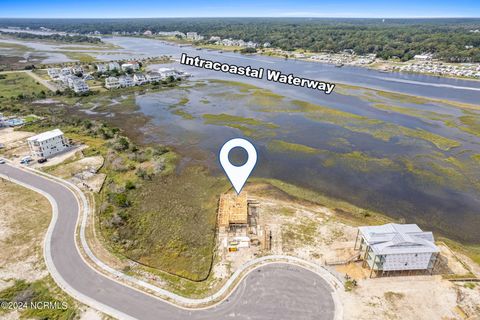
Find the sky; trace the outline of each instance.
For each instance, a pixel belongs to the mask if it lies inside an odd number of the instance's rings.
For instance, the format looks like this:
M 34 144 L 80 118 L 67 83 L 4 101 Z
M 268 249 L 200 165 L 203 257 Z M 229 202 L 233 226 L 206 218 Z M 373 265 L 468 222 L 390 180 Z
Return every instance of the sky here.
M 459 0 L 455 1 L 435 0 L 403 0 L 399 1 L 377 0 L 331 0 L 327 1 L 315 0 L 290 0 L 262 1 L 242 0 L 230 1 L 213 0 L 209 1 L 201 0 L 164 1 L 140 0 L 131 1 L 117 0 L 79 0 L 0 0 L 0 17 L 41 18 L 136 18 L 159 17 L 360 17 L 371 18 L 438 17 L 480 17 L 480 0 Z

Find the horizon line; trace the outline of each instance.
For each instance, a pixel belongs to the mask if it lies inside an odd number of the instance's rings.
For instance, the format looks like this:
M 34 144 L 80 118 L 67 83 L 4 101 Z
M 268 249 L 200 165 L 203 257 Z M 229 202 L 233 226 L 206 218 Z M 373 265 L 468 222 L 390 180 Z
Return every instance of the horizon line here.
M 480 16 L 403 16 L 399 17 L 391 16 L 359 17 L 351 16 L 353 17 L 339 16 L 173 16 L 141 17 L 124 17 L 120 16 L 118 17 L 0 17 L 0 19 L 43 19 L 47 20 L 50 19 L 184 19 L 193 18 L 200 19 L 223 18 L 263 18 L 286 19 L 290 18 L 313 19 L 460 19 L 480 19 Z

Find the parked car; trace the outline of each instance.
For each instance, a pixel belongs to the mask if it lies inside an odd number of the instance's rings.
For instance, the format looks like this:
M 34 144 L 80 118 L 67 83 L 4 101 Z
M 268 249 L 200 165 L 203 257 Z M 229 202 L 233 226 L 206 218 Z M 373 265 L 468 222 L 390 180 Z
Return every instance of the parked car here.
M 4 159 L 0 158 L 0 164 L 5 164 L 6 163 Z
M 20 162 L 20 164 L 28 164 L 32 161 L 34 160 L 29 156 L 26 156 L 22 158 Z
M 47 159 L 45 158 L 41 158 L 36 161 L 41 164 L 42 163 L 48 162 L 47 161 Z

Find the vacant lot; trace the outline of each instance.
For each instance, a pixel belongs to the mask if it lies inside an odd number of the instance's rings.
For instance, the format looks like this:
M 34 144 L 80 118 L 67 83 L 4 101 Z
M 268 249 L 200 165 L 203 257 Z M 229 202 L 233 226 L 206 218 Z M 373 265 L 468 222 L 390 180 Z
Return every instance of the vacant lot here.
M 0 74 L 0 97 L 9 98 L 13 97 L 15 98 L 21 95 L 29 95 L 33 96 L 38 94 L 42 91 L 46 92 L 47 90 L 43 85 L 39 84 L 34 80 L 25 72 L 17 72 L 13 73 L 6 73 Z
M 214 245 L 217 202 L 220 194 L 228 188 L 225 179 L 212 177 L 200 167 L 188 167 L 177 173 L 156 176 L 133 192 L 131 199 L 131 207 L 113 216 L 109 216 L 107 211 L 101 216 L 104 234 L 112 241 L 117 249 L 133 260 L 145 265 L 193 280 L 204 280 L 208 275 L 211 267 Z
M 20 318 L 37 319 L 68 319 L 83 318 L 83 310 L 88 314 L 89 319 L 100 319 L 101 317 L 97 312 L 80 306 L 57 286 L 49 275 L 43 259 L 42 245 L 44 236 L 51 219 L 51 206 L 45 198 L 34 192 L 0 179 L 0 239 L 0 301 L 20 301 L 25 302 L 34 301 L 64 302 L 69 306 L 65 309 L 36 310 L 32 309 L 10 312 L 0 309 L 0 319 L 16 319 Z

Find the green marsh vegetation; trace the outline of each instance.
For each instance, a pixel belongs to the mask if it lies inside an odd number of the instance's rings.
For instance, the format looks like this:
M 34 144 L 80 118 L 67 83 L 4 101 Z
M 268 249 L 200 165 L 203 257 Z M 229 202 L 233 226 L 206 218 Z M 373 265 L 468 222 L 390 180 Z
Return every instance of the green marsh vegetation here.
M 261 112 L 276 113 L 298 113 L 303 115 L 307 118 L 316 121 L 336 125 L 353 132 L 367 134 L 377 139 L 384 141 L 390 141 L 393 137 L 404 136 L 410 138 L 423 140 L 432 144 L 439 149 L 446 151 L 456 147 L 461 146 L 459 142 L 452 139 L 417 128 L 413 129 L 408 127 L 398 125 L 372 118 L 304 101 L 296 100 L 290 100 L 270 91 L 249 85 L 240 85 L 235 82 L 223 81 L 215 81 L 231 87 L 236 85 L 242 90 L 246 90 L 245 94 L 234 94 L 235 99 L 244 99 L 246 104 L 252 108 Z M 425 111 L 410 111 L 406 108 L 398 107 L 391 107 L 385 104 L 376 103 L 377 109 L 388 109 L 389 111 L 407 114 L 409 111 L 411 115 L 424 116 L 437 119 L 447 119 L 448 116 L 443 114 Z M 227 91 L 222 94 L 227 100 L 231 94 Z M 267 99 L 258 99 L 258 97 L 270 97 Z
M 321 152 L 320 150 L 304 145 L 296 143 L 292 143 L 280 140 L 273 140 L 269 142 L 268 147 L 271 150 L 275 152 L 296 152 L 308 154 L 316 154 Z
M 213 251 L 215 244 L 216 211 L 219 195 L 229 188 L 226 180 L 210 176 L 206 170 L 200 167 L 188 167 L 177 173 L 156 175 L 131 192 L 131 205 L 118 213 L 122 221 L 113 232 L 119 250 L 128 257 L 142 264 L 185 278 L 195 281 L 205 280 L 209 274 L 213 259 Z M 117 216 L 112 216 L 111 224 L 115 224 L 119 220 Z
M 422 157 L 421 154 L 398 157 L 372 155 L 365 151 L 356 150 L 349 140 L 344 137 L 336 137 L 342 141 L 329 146 L 342 149 L 346 152 L 335 152 L 306 145 L 296 141 L 292 141 L 276 138 L 267 142 L 267 147 L 270 151 L 278 153 L 301 154 L 320 157 L 323 167 L 343 167 L 366 173 L 370 173 L 376 170 L 383 170 L 403 172 L 413 175 L 422 183 L 431 185 L 437 183 L 443 186 L 450 186 L 461 189 L 475 187 L 479 184 L 475 181 L 474 166 L 476 158 L 468 155 L 470 151 L 464 150 L 460 154 L 462 143 L 456 139 L 452 138 L 420 128 L 412 128 L 381 120 L 304 101 L 289 99 L 263 89 L 227 81 L 217 81 L 227 87 L 226 92 L 230 92 L 231 88 L 238 86 L 239 91 L 245 91 L 243 99 L 250 108 L 264 113 L 275 114 L 289 113 L 298 114 L 320 123 L 332 124 L 355 133 L 366 134 L 375 139 L 389 143 L 396 140 L 396 144 L 408 146 L 423 145 L 423 149 L 431 149 L 430 153 Z M 430 101 L 424 98 L 411 97 L 395 93 L 391 94 L 385 93 L 378 94 L 375 90 L 352 88 L 367 95 L 373 108 L 415 117 L 429 121 L 435 121 L 444 122 L 456 117 L 450 114 L 427 110 L 423 108 L 423 104 L 434 105 L 440 103 Z M 241 128 L 243 133 L 248 136 L 252 135 L 253 131 L 248 130 L 247 125 L 260 125 L 263 120 L 243 118 L 227 114 L 214 115 L 204 114 L 205 123 Z M 250 104 L 255 93 L 259 96 L 273 96 L 276 104 L 262 104 L 260 100 Z M 464 110 L 469 118 L 463 118 L 464 122 L 469 121 L 474 126 L 476 121 L 474 111 Z M 277 137 L 279 128 L 264 125 L 261 127 L 270 127 Z M 391 103 L 391 99 L 398 99 L 402 102 Z M 408 106 L 413 102 L 416 107 Z
M 241 131 L 244 136 L 258 138 L 271 136 L 275 136 L 274 129 L 278 128 L 279 126 L 273 123 L 263 121 L 251 118 L 244 117 L 238 116 L 223 113 L 221 114 L 203 114 L 204 123 L 207 124 L 221 126 L 225 126 L 237 129 Z

